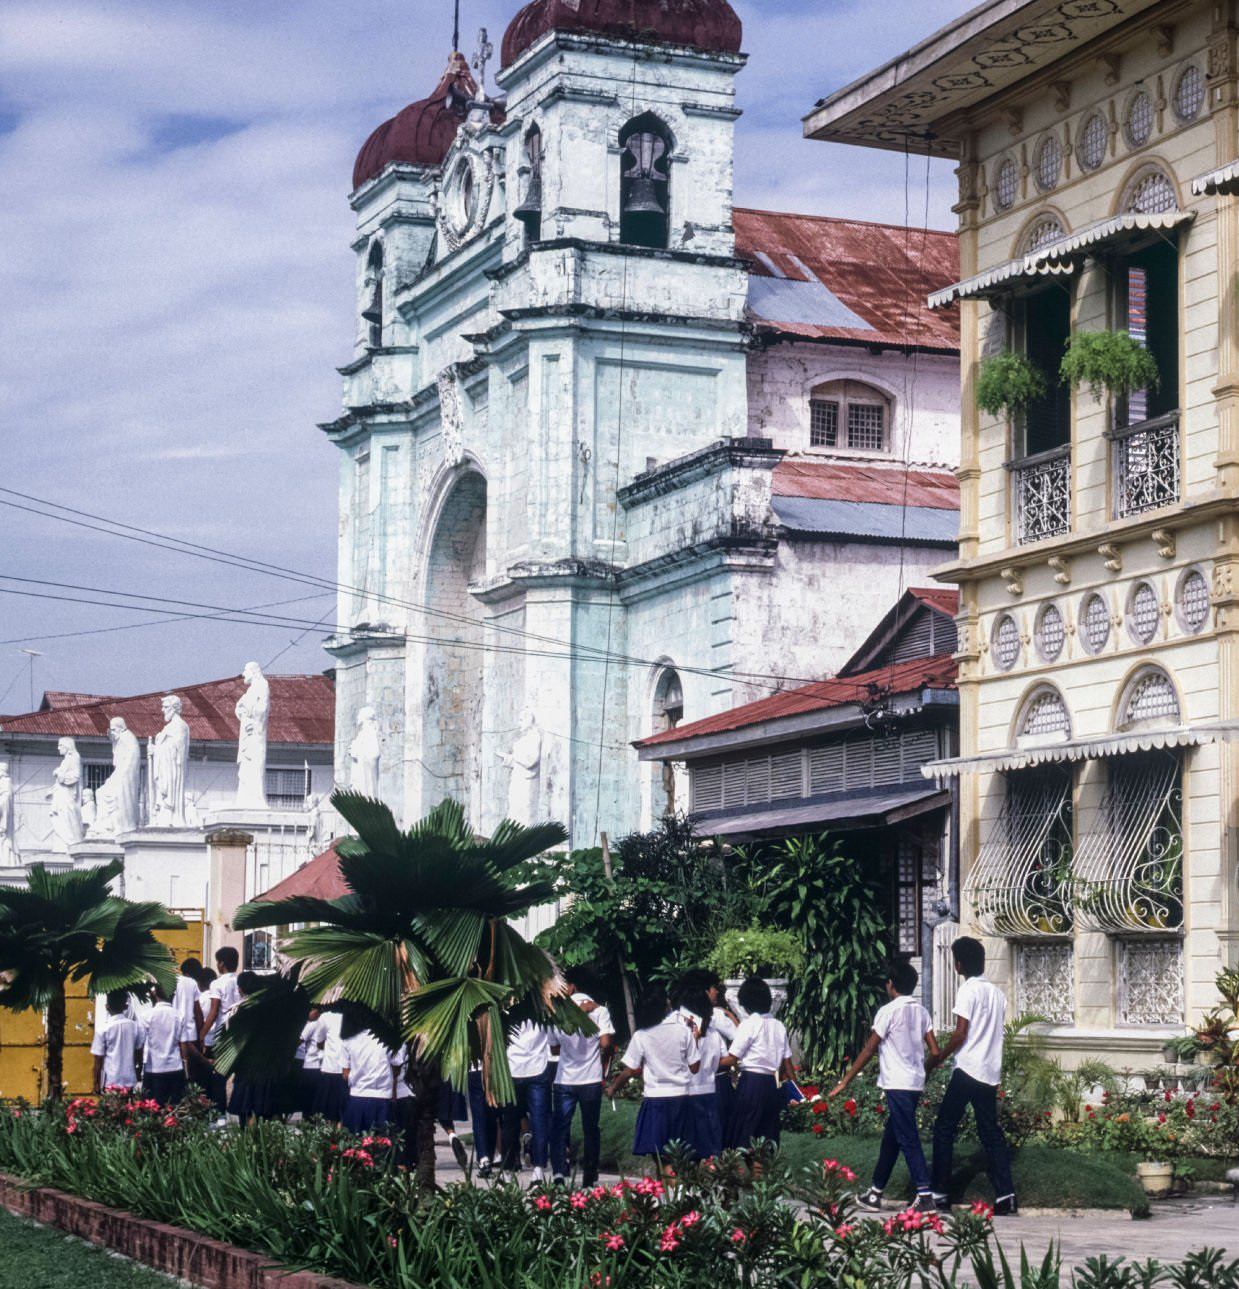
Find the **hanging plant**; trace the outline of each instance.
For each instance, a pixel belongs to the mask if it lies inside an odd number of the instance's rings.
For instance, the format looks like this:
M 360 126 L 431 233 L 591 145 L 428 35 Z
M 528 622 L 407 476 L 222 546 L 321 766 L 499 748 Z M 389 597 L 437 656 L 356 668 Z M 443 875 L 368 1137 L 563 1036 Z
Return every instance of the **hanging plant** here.
M 1101 399 L 1106 392 L 1114 396 L 1125 396 L 1139 390 L 1155 387 L 1160 379 L 1156 363 L 1149 351 L 1126 331 L 1085 331 L 1075 333 L 1070 340 L 1060 366 L 1060 378 L 1074 389 L 1086 384 L 1094 399 Z
M 985 358 L 981 364 L 976 387 L 976 400 L 979 408 L 988 415 L 1010 417 L 1031 403 L 1046 396 L 1047 382 L 1042 372 L 1025 357 L 1015 353 L 1007 352 Z

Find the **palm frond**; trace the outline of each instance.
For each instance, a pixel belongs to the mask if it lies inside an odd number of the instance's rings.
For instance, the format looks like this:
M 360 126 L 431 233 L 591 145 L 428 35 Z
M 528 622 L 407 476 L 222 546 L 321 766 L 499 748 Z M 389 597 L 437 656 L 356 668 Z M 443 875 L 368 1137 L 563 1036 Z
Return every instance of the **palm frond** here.
M 443 800 L 405 834 L 406 842 L 419 841 L 430 835 L 446 838 L 458 849 L 463 850 L 473 843 L 473 834 L 466 817 L 463 805 L 454 799 L 448 798 Z
M 393 854 L 400 849 L 402 835 L 390 808 L 383 802 L 350 790 L 338 789 L 331 796 L 332 805 L 370 849 Z
M 476 1015 L 483 1010 L 494 1011 L 507 1000 L 508 992 L 504 986 L 473 977 L 454 977 L 431 983 L 411 993 L 404 1002 L 404 1031 L 406 1039 L 419 1042 L 421 1059 L 440 1065 L 443 1077 L 457 1087 L 466 1087 L 471 1054 L 476 1047 L 476 1029 L 472 1028 Z M 510 1100 L 512 1092 L 509 1087 L 504 1093 Z
M 310 998 L 294 973 L 263 978 L 263 987 L 245 1000 L 232 1012 L 215 1049 L 215 1066 L 217 1073 L 225 1076 L 232 1073 L 255 1080 L 267 1080 L 284 1077 L 291 1069 L 301 1032 L 308 1018 L 311 1006 Z
M 560 823 L 549 822 L 533 826 L 520 825 L 511 820 L 504 820 L 494 831 L 489 841 L 470 847 L 470 853 L 481 857 L 497 871 L 506 871 L 521 863 L 541 855 L 566 841 L 568 833 Z
M 329 923 L 345 925 L 364 925 L 369 919 L 360 901 L 354 895 L 331 900 L 307 896 L 295 896 L 277 901 L 253 901 L 240 906 L 231 922 L 236 930 L 247 930 L 295 925 L 305 923 Z
M 415 924 L 440 966 L 443 975 L 462 976 L 470 973 L 478 959 L 488 918 L 472 909 L 448 909 L 418 918 Z

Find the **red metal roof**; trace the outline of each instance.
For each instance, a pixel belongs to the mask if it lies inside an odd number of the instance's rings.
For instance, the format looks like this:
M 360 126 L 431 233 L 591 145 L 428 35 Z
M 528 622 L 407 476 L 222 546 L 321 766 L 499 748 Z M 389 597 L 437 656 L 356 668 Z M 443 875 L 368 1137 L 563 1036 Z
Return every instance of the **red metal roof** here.
M 331 846 L 273 887 L 255 898 L 259 900 L 271 902 L 294 897 L 306 897 L 330 900 L 340 898 L 350 893 L 339 870 L 339 858 L 333 841 Z
M 895 694 L 912 692 L 926 687 L 944 689 L 953 689 L 958 667 L 950 653 L 933 657 L 913 659 L 844 678 L 835 678 L 788 690 L 703 719 L 670 729 L 636 742 L 634 746 L 644 748 L 683 741 L 690 738 L 728 732 L 773 721 L 861 702 L 869 696 L 871 684 Z
M 954 617 L 959 613 L 959 591 L 942 588 L 931 587 L 929 588 L 909 588 L 908 594 L 925 604 L 941 613 Z
M 958 510 L 960 503 L 959 483 L 952 471 L 921 468 L 907 468 L 900 464 L 880 465 L 841 464 L 804 457 L 788 457 L 780 461 L 773 472 L 773 495 Z
M 873 329 L 831 326 L 765 317 L 756 319 L 760 329 L 815 339 L 847 339 L 892 345 L 915 345 L 951 351 L 959 351 L 959 305 L 934 311 L 927 307 L 927 295 L 960 279 L 958 241 L 955 233 L 852 220 L 735 207 L 733 212 L 737 255 L 750 261 L 755 275 L 805 282 L 818 281 Z
M 39 710 L 44 711 L 80 706 L 85 704 L 103 701 L 109 696 L 95 694 L 79 693 L 64 691 L 44 691 L 41 704 Z
M 5 719 L 0 732 L 79 737 L 106 736 L 109 719 L 123 716 L 129 729 L 140 738 L 155 736 L 163 726 L 161 699 L 170 692 L 182 699 L 182 715 L 189 726 L 191 739 L 202 742 L 235 742 L 239 732 L 234 707 L 246 686 L 240 676 L 138 696 L 96 699 L 78 706 L 38 711 Z M 330 675 L 269 675 L 271 702 L 267 739 L 273 743 L 332 745 L 334 738 L 334 681 Z

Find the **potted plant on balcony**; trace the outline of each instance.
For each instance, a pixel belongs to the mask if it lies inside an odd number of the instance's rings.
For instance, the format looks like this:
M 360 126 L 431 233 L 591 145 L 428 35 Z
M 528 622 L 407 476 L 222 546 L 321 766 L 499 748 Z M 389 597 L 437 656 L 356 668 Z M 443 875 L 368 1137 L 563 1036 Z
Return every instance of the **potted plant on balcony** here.
M 1030 403 L 1046 396 L 1047 382 L 1042 372 L 1023 355 L 1006 352 L 985 358 L 981 363 L 976 386 L 976 400 L 979 408 L 989 416 L 1009 418 L 1025 408 Z
M 1159 379 L 1158 366 L 1146 347 L 1125 331 L 1080 331 L 1072 335 L 1060 365 L 1060 379 L 1074 390 L 1085 384 L 1094 398 L 1099 400 L 1107 394 L 1118 397 L 1156 386 Z
M 773 1011 L 776 1015 L 786 1000 L 788 979 L 804 966 L 804 952 L 796 936 L 788 931 L 761 928 L 755 924 L 745 929 L 734 928 L 723 932 L 706 964 L 724 979 L 728 1002 L 738 1009 L 735 995 L 746 976 L 761 975 L 770 986 L 773 1000 Z

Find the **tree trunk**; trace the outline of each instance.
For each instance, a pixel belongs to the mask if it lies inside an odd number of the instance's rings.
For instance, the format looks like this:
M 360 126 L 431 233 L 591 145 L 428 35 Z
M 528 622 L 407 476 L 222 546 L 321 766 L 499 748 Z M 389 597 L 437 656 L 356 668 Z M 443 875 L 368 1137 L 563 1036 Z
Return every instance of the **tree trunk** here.
M 66 1002 L 63 982 L 61 982 L 48 1004 L 46 1018 L 46 1047 L 47 1097 L 52 1100 L 60 1100 L 63 1093 L 63 1061 L 66 1025 Z
M 416 1100 L 417 1106 L 416 1134 L 417 1152 L 416 1178 L 419 1189 L 425 1192 L 434 1191 L 436 1184 L 435 1136 L 437 1121 L 438 1101 L 442 1078 L 438 1068 L 424 1065 L 421 1072 L 420 1086 Z

